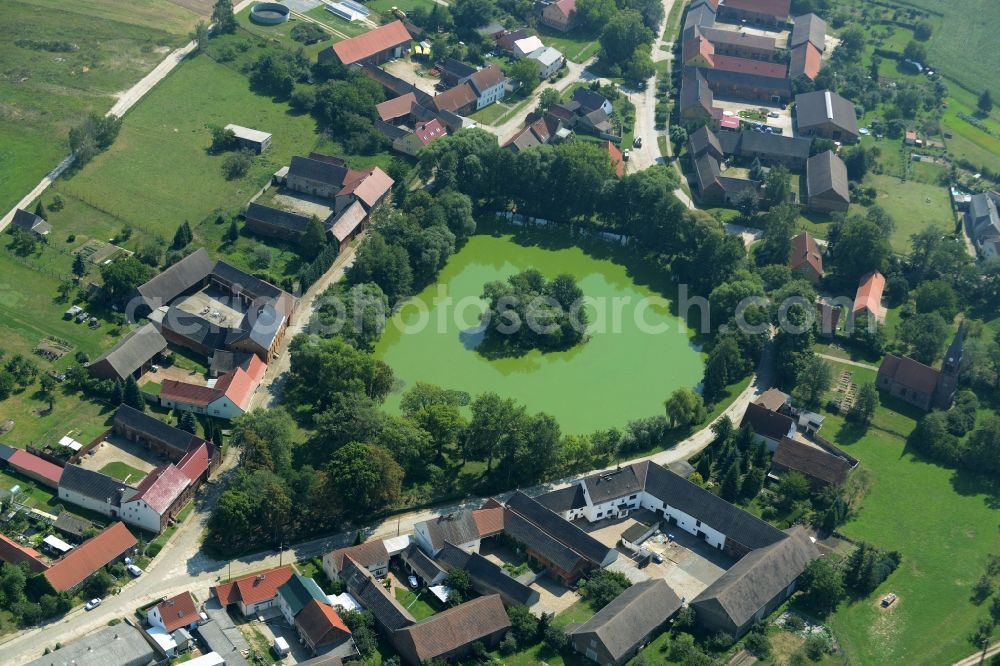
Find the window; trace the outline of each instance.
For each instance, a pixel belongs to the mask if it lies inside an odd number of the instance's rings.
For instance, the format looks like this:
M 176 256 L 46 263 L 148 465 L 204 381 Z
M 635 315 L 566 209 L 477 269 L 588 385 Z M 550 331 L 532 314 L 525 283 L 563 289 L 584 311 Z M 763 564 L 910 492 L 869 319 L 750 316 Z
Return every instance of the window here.
M 695 522 L 696 527 L 701 527 L 701 523 L 700 520 L 696 520 L 696 524 Z
M 634 494 L 629 497 L 629 500 L 633 500 L 636 499 L 637 495 L 635 494 Z
M 602 517 L 603 516 L 603 512 L 598 512 L 596 516 L 598 519 Z

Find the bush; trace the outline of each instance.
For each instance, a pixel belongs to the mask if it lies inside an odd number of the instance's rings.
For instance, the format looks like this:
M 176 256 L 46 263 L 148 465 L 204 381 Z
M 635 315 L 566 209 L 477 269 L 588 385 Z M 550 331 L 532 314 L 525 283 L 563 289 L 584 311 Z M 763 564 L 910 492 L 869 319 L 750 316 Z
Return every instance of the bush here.
M 565 648 L 568 643 L 568 638 L 562 628 L 550 624 L 545 630 L 543 638 L 546 645 L 555 651 L 559 651 Z
M 829 643 L 826 637 L 821 634 L 812 634 L 807 639 L 803 647 L 806 656 L 813 661 L 817 662 L 821 660 L 825 653 L 829 651 Z
M 770 658 L 772 650 L 771 645 L 766 633 L 755 631 L 748 634 L 744 641 L 744 647 L 755 656 L 762 660 L 766 660 Z
M 147 547 L 145 551 L 146 556 L 150 558 L 156 557 L 162 548 L 162 544 L 158 542 L 151 542 Z
M 500 653 L 504 655 L 510 655 L 518 651 L 518 645 L 517 641 L 512 633 L 508 633 L 500 643 L 499 648 Z
M 249 154 L 245 152 L 239 152 L 228 156 L 223 163 L 223 172 L 227 180 L 233 180 L 245 176 L 249 170 L 252 160 Z

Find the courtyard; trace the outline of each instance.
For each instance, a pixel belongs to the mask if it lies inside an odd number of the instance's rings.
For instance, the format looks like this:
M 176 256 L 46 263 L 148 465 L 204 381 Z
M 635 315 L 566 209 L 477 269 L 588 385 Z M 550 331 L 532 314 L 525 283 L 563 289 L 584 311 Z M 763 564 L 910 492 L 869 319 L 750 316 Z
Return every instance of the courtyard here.
M 288 211 L 311 217 L 314 216 L 321 220 L 326 220 L 334 211 L 330 204 L 331 200 L 316 196 L 291 191 L 282 188 L 274 192 L 269 201 L 257 200 L 264 205 L 270 205 Z
M 530 607 L 535 614 L 550 613 L 558 614 L 581 600 L 580 595 L 573 590 L 565 587 L 545 574 L 542 568 L 529 562 L 525 556 L 494 539 L 486 539 L 481 543 L 480 552 L 482 556 L 500 566 L 509 574 L 520 582 L 524 583 L 539 594 L 539 600 Z
M 158 456 L 141 445 L 111 432 L 108 437 L 84 455 L 79 464 L 86 469 L 100 472 L 132 486 L 138 485 L 144 476 L 156 467 L 169 461 L 165 457 Z
M 243 319 L 245 312 L 241 302 L 216 287 L 209 286 L 199 291 L 175 301 L 172 305 L 187 313 L 199 316 L 220 327 L 225 328 L 237 327 Z

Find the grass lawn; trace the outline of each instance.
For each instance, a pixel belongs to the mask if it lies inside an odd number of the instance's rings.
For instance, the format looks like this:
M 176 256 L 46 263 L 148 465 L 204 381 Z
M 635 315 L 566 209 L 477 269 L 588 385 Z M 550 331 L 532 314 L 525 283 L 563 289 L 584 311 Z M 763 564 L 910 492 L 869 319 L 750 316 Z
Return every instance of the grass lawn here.
M 950 207 L 947 188 L 937 185 L 930 185 L 910 180 L 906 182 L 891 176 L 881 175 L 869 176 L 866 182 L 877 189 L 876 203 L 885 209 L 895 222 L 895 228 L 890 239 L 894 251 L 906 254 L 910 249 L 910 236 L 931 224 L 938 226 L 944 233 L 951 233 L 954 227 L 953 214 Z
M 541 643 L 507 656 L 499 656 L 500 661 L 507 666 L 536 666 L 544 662 L 550 666 L 582 666 L 593 663 L 568 647 L 558 653 Z M 585 601 L 580 600 L 555 616 L 553 623 L 556 627 L 564 627 L 572 623 L 584 623 L 593 616 L 594 612 Z
M 52 490 L 14 471 L 0 472 L 0 488 L 7 491 L 16 486 L 20 487 L 18 497 L 32 507 L 47 511 L 51 510 L 57 502 L 57 498 Z
M 359 21 L 348 21 L 328 11 L 322 5 L 306 11 L 305 15 L 320 22 L 331 29 L 334 33 L 334 41 L 337 41 L 362 34 L 372 29 L 371 26 Z M 370 18 L 377 23 L 380 17 L 379 14 L 373 13 Z
M 556 48 L 569 60 L 576 63 L 584 63 L 594 56 L 598 51 L 600 47 L 597 34 L 586 33 L 579 29 L 577 29 L 563 34 L 540 25 L 538 29 L 539 37 L 545 45 Z
M 395 596 L 402 606 L 409 611 L 418 622 L 437 613 L 438 609 L 427 600 L 432 597 L 430 592 L 424 588 L 415 592 L 404 588 L 396 588 L 395 592 Z
M 147 474 L 120 461 L 114 461 L 109 463 L 100 469 L 99 471 L 122 482 L 136 484 Z
M 249 17 L 249 9 L 237 14 L 237 24 L 241 30 L 256 36 L 273 41 L 285 48 L 294 50 L 302 47 L 311 60 L 315 60 L 317 54 L 335 42 L 344 38 L 339 35 L 330 34 L 328 38 L 314 44 L 306 45 L 291 38 L 291 32 L 294 27 L 305 23 L 305 21 L 295 16 L 291 16 L 289 21 L 273 26 L 262 25 L 252 22 Z M 326 12 L 328 17 L 337 18 L 332 14 Z
M 505 114 L 509 111 L 510 107 L 502 103 L 495 103 L 477 111 L 468 117 L 473 120 L 482 124 L 493 125 Z
M 89 112 L 105 113 L 114 103 L 114 94 L 131 86 L 161 61 L 166 53 L 187 41 L 198 15 L 167 0 L 144 0 L 124 4 L 115 0 L 81 0 L 69 4 L 58 0 L 12 0 L 3 4 L 4 19 L 0 26 L 0 57 L 4 73 L 0 81 L 0 210 L 8 210 L 68 153 L 67 130 Z M 65 42 L 76 46 L 71 50 L 47 50 L 46 42 Z

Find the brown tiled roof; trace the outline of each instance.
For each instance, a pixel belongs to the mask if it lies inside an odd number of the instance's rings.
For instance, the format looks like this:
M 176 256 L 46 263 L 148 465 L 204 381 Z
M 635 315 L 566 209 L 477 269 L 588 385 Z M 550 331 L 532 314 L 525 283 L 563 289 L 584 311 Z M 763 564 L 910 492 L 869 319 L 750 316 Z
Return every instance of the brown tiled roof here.
M 477 96 L 472 86 L 466 82 L 452 88 L 435 96 L 434 101 L 435 107 L 439 110 L 444 110 L 456 112 L 476 102 Z
M 792 238 L 789 265 L 792 270 L 797 270 L 804 264 L 810 265 L 818 275 L 823 276 L 823 264 L 822 255 L 819 247 L 814 238 L 808 232 L 804 232 Z
M 504 527 L 504 512 L 502 506 L 497 505 L 496 507 L 485 508 L 473 511 L 473 517 L 481 537 L 486 537 L 503 531 Z
M 48 564 L 40 559 L 40 554 L 30 547 L 22 546 L 4 535 L 0 533 L 0 561 L 12 564 L 19 564 L 24 563 L 28 565 L 29 570 L 33 573 L 38 573 L 48 568 Z
M 808 443 L 790 439 L 786 437 L 781 440 L 773 458 L 773 463 L 834 485 L 839 485 L 845 482 L 852 468 L 852 464 L 843 458 L 836 456 Z
M 137 545 L 137 540 L 122 522 L 116 522 L 99 534 L 80 545 L 51 567 L 43 574 L 56 591 L 67 591 L 77 586 L 97 570 L 115 560 Z
M 723 6 L 729 8 L 748 11 L 760 14 L 765 14 L 781 18 L 787 18 L 790 14 L 790 0 L 724 0 Z
M 338 549 L 332 552 L 331 556 L 335 564 L 338 571 L 342 571 L 344 567 L 344 560 L 345 556 L 349 556 L 355 563 L 365 568 L 381 562 L 387 562 L 389 559 L 389 555 L 382 539 L 378 540 Z
M 389 122 L 409 114 L 412 106 L 416 103 L 416 96 L 412 91 L 376 105 L 376 110 L 381 120 Z
M 351 636 L 351 631 L 332 607 L 315 599 L 311 599 L 295 617 L 295 624 L 302 634 L 308 636 L 313 646 L 318 647 L 340 643 Z
M 143 501 L 158 514 L 162 515 L 168 512 L 170 508 L 183 493 L 191 483 L 190 477 L 173 464 L 158 467 L 149 473 L 140 484 L 135 495 L 122 504 Z
M 293 574 L 292 570 L 289 566 L 284 566 L 249 575 L 219 586 L 212 587 L 212 592 L 223 606 L 242 601 L 246 605 L 252 605 L 276 596 L 278 588 L 287 582 Z
M 939 378 L 939 371 L 908 357 L 901 357 L 886 353 L 878 372 L 878 376 L 889 380 L 911 390 L 928 395 L 934 394 Z
M 773 412 L 777 412 L 789 401 L 789 395 L 775 388 L 770 388 L 753 401 L 756 404 L 764 407 Z
M 371 57 L 381 52 L 403 44 L 408 44 L 411 40 L 411 36 L 402 22 L 398 20 L 391 23 L 381 26 L 363 34 L 334 44 L 332 48 L 342 63 L 348 65 Z
M 789 416 L 773 412 L 765 407 L 755 404 L 749 403 L 740 427 L 749 424 L 753 431 L 759 435 L 769 439 L 778 440 L 788 434 L 794 422 Z
M 510 627 L 510 621 L 504 609 L 500 596 L 495 594 L 477 598 L 449 609 L 396 632 L 397 643 L 402 653 L 414 663 L 420 663 L 448 654 Z
M 789 70 L 789 78 L 795 78 L 804 74 L 810 79 L 814 80 L 818 75 L 822 66 L 822 52 L 810 43 L 806 43 L 793 48 L 790 53 Z
M 506 79 L 501 69 L 494 64 L 490 65 L 479 70 L 472 74 L 470 78 L 477 89 L 481 92 L 497 85 Z
M 157 608 L 167 631 L 172 632 L 179 628 L 184 627 L 198 621 L 200 617 L 193 598 L 190 592 L 185 591 L 158 604 Z
M 786 64 L 769 62 L 716 54 L 713 57 L 714 69 L 724 71 L 745 74 L 751 74 L 773 78 L 785 78 L 787 71 Z
M 351 194 L 356 197 L 370 209 L 378 203 L 388 192 L 394 184 L 394 180 L 378 167 L 374 166 L 362 172 L 350 171 L 345 179 L 344 186 L 337 196 Z

